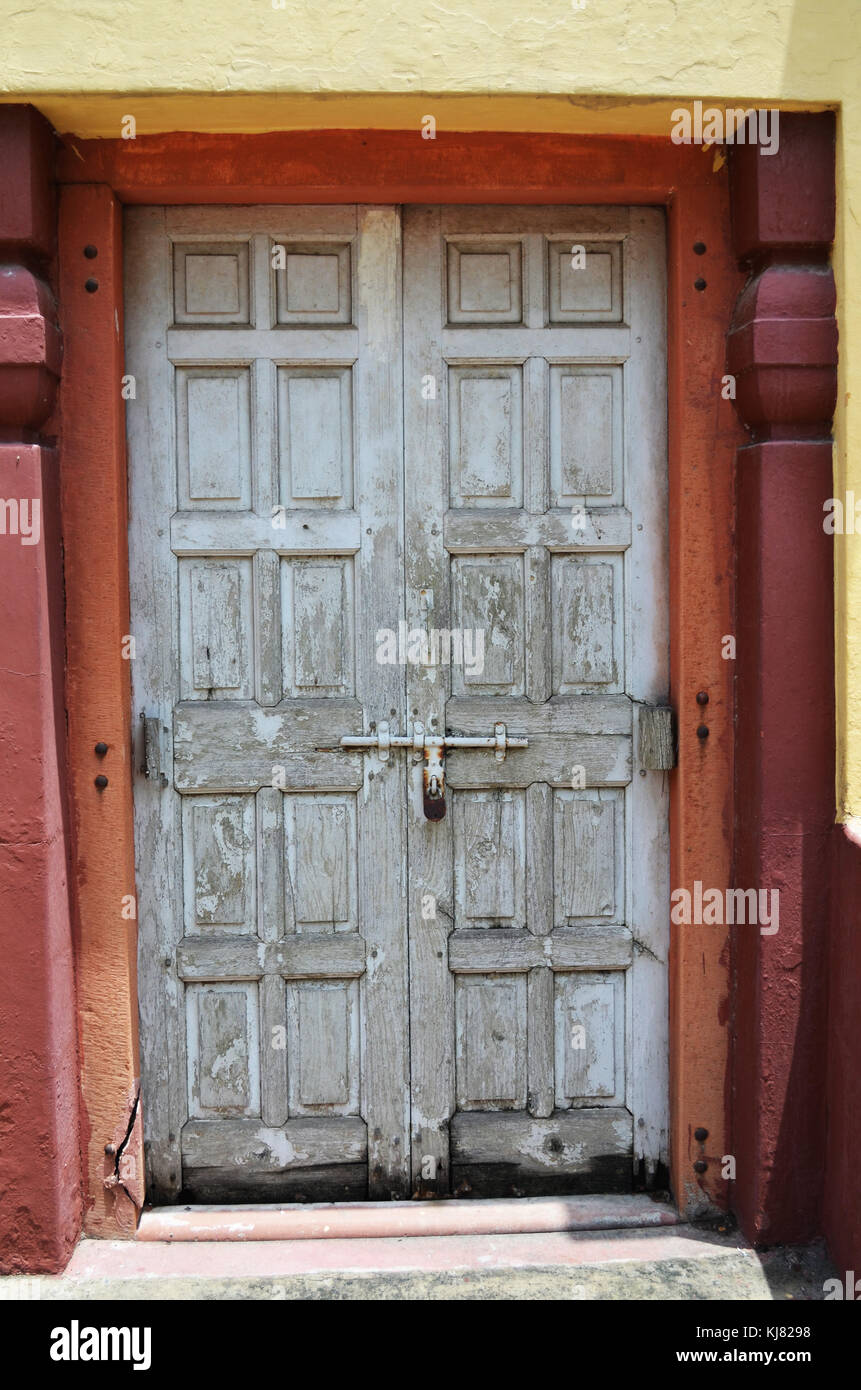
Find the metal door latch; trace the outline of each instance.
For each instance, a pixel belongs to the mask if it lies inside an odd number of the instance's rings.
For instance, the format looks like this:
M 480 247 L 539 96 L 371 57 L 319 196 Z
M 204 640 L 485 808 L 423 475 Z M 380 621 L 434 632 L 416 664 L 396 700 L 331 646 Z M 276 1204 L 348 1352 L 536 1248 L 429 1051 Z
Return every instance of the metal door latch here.
M 387 761 L 391 748 L 402 748 L 411 750 L 416 761 L 423 759 L 423 794 L 424 814 L 428 820 L 441 820 L 446 815 L 445 784 L 445 754 L 448 749 L 484 749 L 494 751 L 496 761 L 504 761 L 508 749 L 528 747 L 528 739 L 508 736 L 505 723 L 495 723 L 493 737 L 434 736 L 426 733 L 423 724 L 419 722 L 413 724 L 411 733 L 404 735 L 390 735 L 388 722 L 382 721 L 377 726 L 377 734 L 370 736 L 345 736 L 340 741 L 341 747 L 348 749 L 374 749 L 381 761 Z
M 444 753 L 441 739 L 425 743 L 425 758 L 423 772 L 423 807 L 425 817 L 430 820 L 441 820 L 446 814 Z

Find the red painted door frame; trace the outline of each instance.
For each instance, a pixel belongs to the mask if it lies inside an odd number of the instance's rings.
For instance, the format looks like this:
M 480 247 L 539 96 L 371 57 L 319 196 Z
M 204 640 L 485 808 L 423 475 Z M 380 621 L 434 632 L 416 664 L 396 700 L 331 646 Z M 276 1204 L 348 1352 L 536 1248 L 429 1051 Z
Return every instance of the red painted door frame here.
M 64 506 L 69 637 L 69 725 L 73 796 L 82 847 L 110 843 L 118 848 L 95 874 L 79 865 L 77 888 L 82 927 L 80 970 L 86 1111 L 91 1118 L 88 1230 L 108 1234 L 134 1224 L 124 1185 L 102 1186 L 115 1177 L 103 1149 L 127 1124 L 137 1073 L 131 933 L 118 916 L 121 899 L 134 891 L 131 827 L 131 720 L 120 638 L 128 629 L 123 406 L 117 322 L 123 323 L 119 247 L 120 203 L 510 202 L 515 203 L 641 203 L 667 206 L 669 222 L 669 367 L 672 699 L 679 712 L 679 767 L 670 777 L 672 882 L 730 884 L 732 820 L 732 669 L 721 657 L 721 635 L 731 630 L 733 458 L 741 433 L 731 405 L 720 396 L 727 324 L 742 281 L 731 254 L 728 179 L 697 151 L 660 140 L 516 135 L 465 135 L 424 143 L 415 133 L 319 132 L 237 137 L 178 135 L 109 142 L 79 142 L 61 157 L 60 267 L 67 354 L 63 381 L 66 475 Z M 729 1150 L 727 1105 L 729 1065 L 729 959 L 727 931 L 675 928 L 671 952 L 672 1181 L 679 1204 L 689 1213 L 727 1205 L 720 1157 Z M 95 568 L 84 475 L 107 501 L 110 527 Z M 106 1059 L 98 1039 L 116 1030 L 117 1012 L 131 1024 Z M 703 716 L 695 693 L 708 689 L 709 744 L 695 735 Z M 140 1168 L 138 1127 L 124 1152 Z M 91 751 L 101 737 L 112 749 L 102 765 Z M 99 771 L 110 778 L 101 794 L 92 783 Z M 702 273 L 708 276 L 707 293 L 695 288 Z M 706 1143 L 692 1138 L 699 1127 L 709 1133 Z

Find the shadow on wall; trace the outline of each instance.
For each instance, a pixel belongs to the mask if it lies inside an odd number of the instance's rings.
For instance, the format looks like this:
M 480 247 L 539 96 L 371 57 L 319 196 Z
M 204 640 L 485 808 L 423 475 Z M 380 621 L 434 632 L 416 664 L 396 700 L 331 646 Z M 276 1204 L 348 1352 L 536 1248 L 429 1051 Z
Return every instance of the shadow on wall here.
M 826 1156 L 822 1226 L 839 1273 L 855 1269 L 861 1276 L 861 1187 L 857 1175 L 857 1133 L 861 1108 L 861 1072 L 857 1057 L 857 1030 L 861 1004 L 861 820 L 834 827 L 832 845 L 832 906 L 830 923 L 826 1101 Z

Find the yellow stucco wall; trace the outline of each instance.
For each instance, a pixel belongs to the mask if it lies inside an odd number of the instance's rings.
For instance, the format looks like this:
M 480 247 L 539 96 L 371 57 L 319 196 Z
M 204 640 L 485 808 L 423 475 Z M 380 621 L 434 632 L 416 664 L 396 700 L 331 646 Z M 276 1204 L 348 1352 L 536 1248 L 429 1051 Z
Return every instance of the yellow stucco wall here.
M 123 115 L 134 114 L 139 134 L 175 129 L 249 131 L 285 128 L 410 127 L 432 113 L 441 128 L 472 129 L 669 132 L 669 111 L 682 99 L 732 105 L 838 106 L 838 233 L 834 256 L 839 296 L 841 361 L 835 456 L 835 495 L 853 489 L 860 501 L 861 333 L 861 0 L 721 0 L 513 0 L 329 0 L 198 0 L 91 0 L 75 7 L 66 0 L 25 8 L 14 0 L 0 0 L 0 100 L 29 100 L 39 107 L 60 131 L 85 136 L 118 136 Z M 861 815 L 861 534 L 835 538 L 837 605 L 838 800 L 842 816 Z

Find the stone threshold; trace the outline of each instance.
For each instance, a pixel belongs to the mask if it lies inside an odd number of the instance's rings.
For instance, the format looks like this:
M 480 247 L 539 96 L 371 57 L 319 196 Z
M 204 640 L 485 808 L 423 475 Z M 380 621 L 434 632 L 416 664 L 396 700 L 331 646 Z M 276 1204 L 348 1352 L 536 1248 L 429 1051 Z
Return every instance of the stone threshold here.
M 218 1242 L 328 1240 L 559 1233 L 664 1227 L 678 1225 L 680 1217 L 662 1193 L 662 1201 L 647 1195 L 587 1195 L 575 1197 L 373 1202 L 271 1205 L 177 1206 L 144 1209 L 137 1231 L 138 1242 Z

